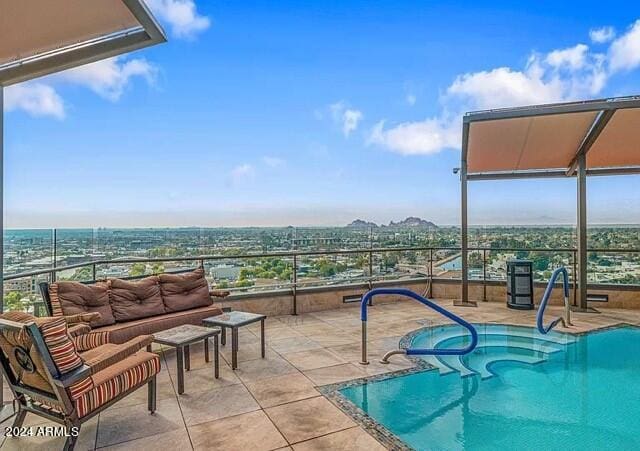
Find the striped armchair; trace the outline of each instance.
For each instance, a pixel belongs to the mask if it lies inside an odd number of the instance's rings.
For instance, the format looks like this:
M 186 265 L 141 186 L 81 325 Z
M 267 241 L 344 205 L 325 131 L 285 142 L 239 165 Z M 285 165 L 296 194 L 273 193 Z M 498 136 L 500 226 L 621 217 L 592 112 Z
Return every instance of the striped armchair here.
M 152 336 L 140 336 L 123 344 L 101 344 L 79 353 L 74 340 L 80 337 L 88 330 L 81 315 L 51 318 L 36 318 L 23 312 L 8 312 L 0 316 L 0 361 L 3 373 L 15 397 L 18 407 L 13 427 L 21 427 L 27 412 L 31 412 L 61 424 L 69 429 L 74 428 L 76 433 L 69 433 L 63 449 L 73 450 L 80 427 L 86 421 L 145 384 L 148 384 L 148 409 L 153 414 L 156 406 L 156 375 L 160 370 L 160 361 L 158 355 L 142 350 L 152 342 Z

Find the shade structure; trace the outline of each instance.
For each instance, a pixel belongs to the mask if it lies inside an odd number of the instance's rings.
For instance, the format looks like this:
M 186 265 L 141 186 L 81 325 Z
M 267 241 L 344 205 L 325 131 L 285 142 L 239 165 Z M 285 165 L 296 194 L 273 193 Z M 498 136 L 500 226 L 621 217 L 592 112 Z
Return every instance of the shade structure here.
M 588 131 L 598 113 L 592 112 L 583 112 L 563 115 L 528 117 L 471 123 L 469 139 L 468 172 L 513 171 L 567 168 L 576 153 L 577 147 Z
M 0 0 L 0 213 L 3 213 L 3 185 L 2 181 L 3 165 L 3 88 L 7 86 L 114 56 L 166 41 L 164 33 L 142 0 Z M 0 420 L 4 417 L 7 409 L 3 409 L 2 381 L 0 377 Z M 4 282 L 0 286 L 0 301 L 3 297 Z M 0 255 L 3 255 L 3 243 L 0 239 Z M 3 224 L 0 220 L 0 235 L 3 235 Z M 0 264 L 0 279 L 3 279 L 3 268 Z M 3 302 L 0 302 L 0 313 L 3 309 Z
M 501 109 L 467 113 L 463 118 L 461 164 L 462 280 L 462 303 L 468 302 L 467 181 L 544 177 L 575 177 L 577 181 L 577 240 L 578 274 L 573 277 L 577 285 L 576 302 L 583 311 L 587 309 L 586 177 L 590 175 L 609 175 L 640 174 L 640 96 L 625 97 Z
M 127 52 L 165 41 L 165 35 L 142 0 L 0 0 L 0 85 L 6 86 Z
M 581 102 L 565 103 L 484 111 L 467 113 L 464 117 L 462 159 L 466 164 L 468 179 L 489 178 L 511 178 L 519 176 L 536 177 L 570 175 L 574 175 L 578 157 L 582 154 L 587 155 L 587 169 L 592 170 L 591 174 L 635 173 L 640 170 L 640 97 L 624 97 Z

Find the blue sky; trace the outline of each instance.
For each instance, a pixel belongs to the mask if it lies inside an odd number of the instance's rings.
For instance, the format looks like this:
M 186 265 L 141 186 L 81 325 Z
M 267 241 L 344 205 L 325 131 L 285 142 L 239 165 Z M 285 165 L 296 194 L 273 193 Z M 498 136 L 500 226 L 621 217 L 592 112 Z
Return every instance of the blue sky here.
M 628 2 L 543 2 L 495 2 L 337 1 L 312 2 L 148 0 L 167 32 L 170 42 L 113 60 L 5 89 L 5 223 L 10 227 L 293 225 L 341 225 L 357 217 L 382 223 L 415 214 L 442 224 L 459 223 L 459 180 L 451 172 L 459 163 L 460 114 L 472 109 L 640 93 L 640 7 Z M 470 186 L 470 222 L 478 224 L 571 223 L 575 217 L 575 180 L 535 181 L 477 182 Z M 589 219 L 595 223 L 640 222 L 640 177 L 597 178 L 589 181 Z

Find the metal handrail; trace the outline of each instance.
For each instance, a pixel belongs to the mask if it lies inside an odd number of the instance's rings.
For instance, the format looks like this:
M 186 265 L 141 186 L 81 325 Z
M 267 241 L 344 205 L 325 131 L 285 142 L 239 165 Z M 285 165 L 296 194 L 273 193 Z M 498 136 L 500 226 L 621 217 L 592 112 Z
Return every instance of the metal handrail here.
M 363 248 L 353 249 L 319 250 L 309 251 L 282 251 L 225 255 L 208 255 L 161 257 L 120 257 L 112 259 L 98 259 L 62 266 L 54 266 L 37 270 L 23 272 L 4 276 L 3 280 L 8 281 L 21 278 L 61 272 L 67 270 L 80 268 L 93 265 L 128 264 L 139 263 L 184 262 L 210 261 L 257 258 L 318 256 L 323 255 L 343 255 L 415 251 L 419 252 L 444 251 L 460 251 L 461 247 L 409 246 L 402 247 Z M 503 248 L 481 247 L 469 247 L 468 251 L 478 251 L 509 252 L 514 251 L 571 253 L 577 252 L 575 248 L 523 248 L 507 247 Z M 632 249 L 624 248 L 620 249 L 608 248 L 589 248 L 589 252 L 630 253 L 640 253 L 640 249 Z
M 563 267 L 558 267 L 553 273 L 546 288 L 538 309 L 536 321 L 538 331 L 542 334 L 547 334 L 560 323 L 562 323 L 564 327 L 571 326 L 569 298 L 569 292 L 568 271 Z M 557 279 L 561 274 L 563 278 L 564 304 L 564 315 L 557 318 L 546 327 L 544 326 L 543 321 L 544 313 Z
M 367 355 L 367 307 L 375 295 L 397 295 L 409 297 L 432 309 L 467 329 L 471 335 L 471 343 L 464 348 L 456 349 L 442 349 L 410 348 L 403 350 L 394 350 L 387 353 L 382 359 L 381 363 L 388 363 L 388 358 L 392 355 L 396 354 L 417 355 L 464 355 L 474 350 L 478 342 L 478 335 L 475 327 L 463 319 L 432 301 L 408 289 L 394 288 L 377 288 L 367 292 L 362 298 L 361 303 L 362 339 L 362 359 L 361 364 L 368 364 Z

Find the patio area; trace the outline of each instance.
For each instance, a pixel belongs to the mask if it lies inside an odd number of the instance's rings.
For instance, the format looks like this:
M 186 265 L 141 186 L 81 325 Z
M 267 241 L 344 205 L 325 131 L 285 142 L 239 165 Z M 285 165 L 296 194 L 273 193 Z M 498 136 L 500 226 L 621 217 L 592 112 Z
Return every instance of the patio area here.
M 360 365 L 360 320 L 357 306 L 293 316 L 269 317 L 266 322 L 267 353 L 265 360 L 260 358 L 260 323 L 241 328 L 239 336 L 239 368 L 232 372 L 230 344 L 221 348 L 220 379 L 214 379 L 212 363 L 205 363 L 202 343 L 191 346 L 191 371 L 185 373 L 185 394 L 177 396 L 176 358 L 174 349 L 155 349 L 162 357 L 162 369 L 158 377 L 158 405 L 155 415 L 148 415 L 144 387 L 91 420 L 82 427 L 77 449 L 148 449 L 152 446 L 155 450 L 198 449 L 234 450 L 243 449 L 267 450 L 286 449 L 304 450 L 317 449 L 385 449 L 374 438 L 318 391 L 321 386 L 409 368 L 414 365 L 402 356 L 394 356 L 389 366 L 377 362 L 385 352 L 396 348 L 401 337 L 418 328 L 447 322 L 435 313 L 412 301 L 398 301 L 371 307 L 369 318 L 369 366 Z M 455 307 L 452 300 L 443 300 L 439 303 L 470 321 L 534 326 L 536 311 L 514 311 L 497 302 L 478 303 L 478 308 Z M 581 332 L 623 323 L 640 325 L 640 311 L 611 309 L 603 309 L 600 314 L 574 312 L 572 332 Z M 56 449 L 62 446 L 65 438 L 23 437 L 3 439 L 2 449 Z M 46 426 L 42 419 L 29 413 L 24 426 Z M 549 307 L 548 317 L 561 313 L 559 307 Z M 5 393 L 5 399 L 11 399 L 11 393 Z

